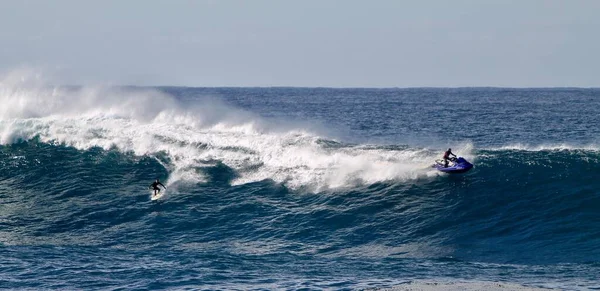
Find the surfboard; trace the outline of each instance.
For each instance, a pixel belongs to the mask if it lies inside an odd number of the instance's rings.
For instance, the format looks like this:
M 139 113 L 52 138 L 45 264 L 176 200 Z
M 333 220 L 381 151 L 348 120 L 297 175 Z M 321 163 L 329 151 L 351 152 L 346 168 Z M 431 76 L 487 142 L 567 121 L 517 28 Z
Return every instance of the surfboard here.
M 164 196 L 164 195 L 166 191 L 167 190 L 162 190 L 156 195 L 154 195 L 154 190 L 151 190 L 150 192 L 151 200 L 157 200 Z

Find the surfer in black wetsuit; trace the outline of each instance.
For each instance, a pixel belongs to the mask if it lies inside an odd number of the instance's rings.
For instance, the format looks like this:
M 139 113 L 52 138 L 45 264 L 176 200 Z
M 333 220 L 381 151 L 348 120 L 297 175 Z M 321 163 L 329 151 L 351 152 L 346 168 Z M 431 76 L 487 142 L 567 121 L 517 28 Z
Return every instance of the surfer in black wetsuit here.
M 452 153 L 451 148 L 449 148 L 444 154 L 443 158 L 445 165 L 446 169 L 447 168 L 450 160 L 450 155 L 454 156 L 456 159 L 456 155 Z
M 163 187 L 166 191 L 166 187 L 161 183 L 160 183 L 159 179 L 155 179 L 157 180 L 151 184 L 150 187 L 151 188 L 154 190 L 154 195 L 157 195 L 161 191 L 159 187 L 158 187 L 159 185 Z

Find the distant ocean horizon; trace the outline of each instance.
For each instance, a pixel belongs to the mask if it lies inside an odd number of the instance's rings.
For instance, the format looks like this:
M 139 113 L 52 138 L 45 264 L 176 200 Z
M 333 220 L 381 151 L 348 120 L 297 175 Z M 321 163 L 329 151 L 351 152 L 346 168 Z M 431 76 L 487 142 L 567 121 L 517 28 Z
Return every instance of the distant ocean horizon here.
M 0 286 L 8 289 L 91 290 L 200 289 L 269 290 L 277 289 L 346 290 L 436 285 L 452 288 L 468 283 L 473 289 L 487 289 L 491 281 L 507 288 L 554 288 L 566 290 L 600 289 L 600 180 L 600 88 L 417 87 L 407 88 L 119 86 L 111 87 L 53 86 L 4 81 L 0 83 L 0 239 Z M 448 149 L 474 163 L 473 171 L 449 176 L 430 167 Z M 148 186 L 158 177 L 167 188 L 162 198 L 152 202 Z
M 553 90 L 572 89 L 576 90 L 581 89 L 600 89 L 600 86 L 538 86 L 528 87 L 496 86 L 389 86 L 377 87 L 339 86 L 304 86 L 282 85 L 274 85 L 242 86 L 207 86 L 183 85 L 179 86 L 167 85 L 124 85 L 111 86 L 115 87 L 146 88 L 167 89 L 202 89 L 200 90 L 209 89 L 324 89 L 347 90 L 357 89 L 360 90 L 378 89 L 385 90 L 402 90 L 421 89 L 425 90 L 448 89 L 498 89 L 521 90 Z M 83 85 L 68 85 L 71 87 L 86 87 Z

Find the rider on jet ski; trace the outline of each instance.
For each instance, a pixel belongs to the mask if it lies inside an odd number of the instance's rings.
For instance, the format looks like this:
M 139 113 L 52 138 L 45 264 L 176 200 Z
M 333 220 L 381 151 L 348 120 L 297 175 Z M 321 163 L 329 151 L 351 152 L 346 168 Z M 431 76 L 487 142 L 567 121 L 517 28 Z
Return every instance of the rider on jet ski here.
M 451 148 L 449 148 L 444 154 L 443 159 L 445 164 L 444 165 L 447 169 L 450 159 L 450 155 L 454 156 L 455 159 L 456 157 L 456 155 L 452 153 Z

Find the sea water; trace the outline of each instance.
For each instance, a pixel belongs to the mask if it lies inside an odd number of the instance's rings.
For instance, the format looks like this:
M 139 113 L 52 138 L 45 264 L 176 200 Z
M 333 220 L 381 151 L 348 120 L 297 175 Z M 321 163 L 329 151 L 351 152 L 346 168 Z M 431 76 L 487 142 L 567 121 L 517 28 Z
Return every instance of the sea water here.
M 492 282 L 537 287 L 571 289 L 600 289 L 600 90 L 574 88 L 540 89 L 471 88 L 358 89 L 304 88 L 61 87 L 4 81 L 0 86 L 0 287 L 18 289 L 140 290 L 149 289 L 307 289 L 353 289 L 393 287 L 410 282 L 466 282 L 487 287 Z M 449 148 L 476 165 L 469 173 L 454 175 L 440 173 L 429 166 Z M 157 177 L 169 188 L 166 196 L 152 202 L 147 188 Z

